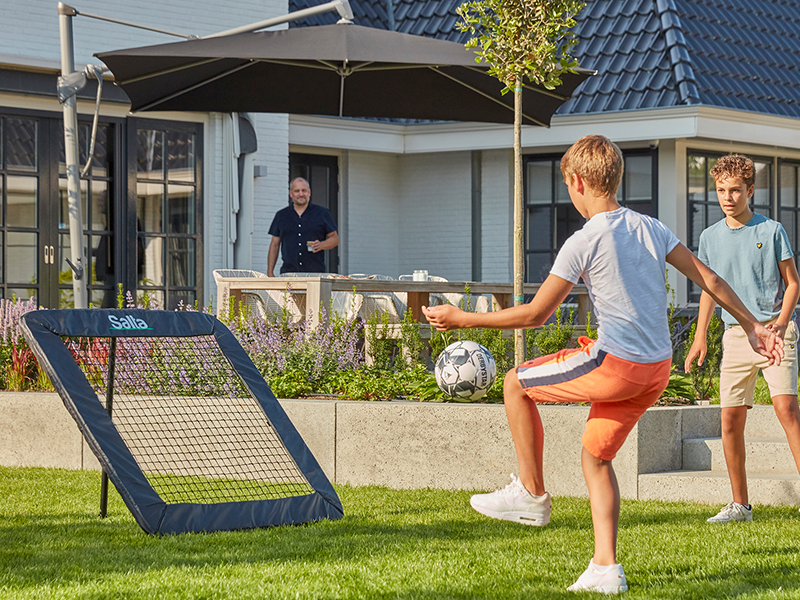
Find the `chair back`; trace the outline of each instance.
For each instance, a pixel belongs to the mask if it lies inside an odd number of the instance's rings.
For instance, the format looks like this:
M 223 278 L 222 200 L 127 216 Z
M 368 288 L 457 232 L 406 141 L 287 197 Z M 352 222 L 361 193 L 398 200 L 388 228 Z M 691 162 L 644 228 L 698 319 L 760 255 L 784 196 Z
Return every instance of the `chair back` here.
M 218 284 L 219 278 L 245 277 L 252 278 L 265 278 L 269 277 L 265 274 L 257 271 L 245 269 L 215 269 L 213 272 L 214 279 Z

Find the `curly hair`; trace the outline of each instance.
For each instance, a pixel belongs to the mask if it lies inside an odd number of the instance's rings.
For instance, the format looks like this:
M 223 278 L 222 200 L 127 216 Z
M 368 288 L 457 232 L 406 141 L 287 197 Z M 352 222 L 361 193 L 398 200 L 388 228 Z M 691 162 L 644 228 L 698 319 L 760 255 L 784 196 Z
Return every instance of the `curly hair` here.
M 754 164 L 752 160 L 745 156 L 737 154 L 732 154 L 721 157 L 709 173 L 716 182 L 727 179 L 739 178 L 749 187 L 754 185 L 756 173 Z
M 579 175 L 591 189 L 600 194 L 611 196 L 615 195 L 622 179 L 624 164 L 622 153 L 616 145 L 607 138 L 601 135 L 589 135 L 581 138 L 567 150 L 560 162 L 560 167 L 565 180 L 573 174 Z

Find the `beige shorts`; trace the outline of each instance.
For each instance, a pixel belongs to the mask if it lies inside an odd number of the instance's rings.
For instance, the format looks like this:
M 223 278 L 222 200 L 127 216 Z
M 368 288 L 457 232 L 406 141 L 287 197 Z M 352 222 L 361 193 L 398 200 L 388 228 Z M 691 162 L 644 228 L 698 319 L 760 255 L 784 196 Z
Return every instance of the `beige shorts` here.
M 723 337 L 723 354 L 720 372 L 720 395 L 722 407 L 753 406 L 754 390 L 758 373 L 761 369 L 768 385 L 771 397 L 782 395 L 798 395 L 798 366 L 797 355 L 798 329 L 795 321 L 789 321 L 784 338 L 784 357 L 779 366 L 769 366 L 767 359 L 754 351 L 748 341 L 747 336 L 741 326 L 735 325 L 725 330 Z

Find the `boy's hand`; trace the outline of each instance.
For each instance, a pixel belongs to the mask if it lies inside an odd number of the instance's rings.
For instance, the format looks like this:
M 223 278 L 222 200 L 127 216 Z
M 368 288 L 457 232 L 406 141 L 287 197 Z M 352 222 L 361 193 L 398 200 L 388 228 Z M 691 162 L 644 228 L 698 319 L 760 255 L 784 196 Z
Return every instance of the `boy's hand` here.
M 764 326 L 759 323 L 755 323 L 754 327 L 748 334 L 748 339 L 751 345 L 756 352 L 769 359 L 769 364 L 779 365 L 784 355 L 783 349 L 784 343 L 782 337 L 780 337 L 771 329 Z
M 771 323 L 765 326 L 768 330 L 772 330 L 779 339 L 783 340 L 785 335 L 787 326 L 785 325 L 780 325 L 776 323 Z
M 692 367 L 692 363 L 696 357 L 698 367 L 702 366 L 707 352 L 707 345 L 704 337 L 696 336 L 694 341 L 687 354 L 685 360 L 684 369 L 686 373 L 690 372 Z
M 438 305 L 440 306 L 430 307 L 422 306 L 422 310 L 430 325 L 441 331 L 462 328 L 461 321 L 461 316 L 465 313 L 461 310 L 453 305 Z

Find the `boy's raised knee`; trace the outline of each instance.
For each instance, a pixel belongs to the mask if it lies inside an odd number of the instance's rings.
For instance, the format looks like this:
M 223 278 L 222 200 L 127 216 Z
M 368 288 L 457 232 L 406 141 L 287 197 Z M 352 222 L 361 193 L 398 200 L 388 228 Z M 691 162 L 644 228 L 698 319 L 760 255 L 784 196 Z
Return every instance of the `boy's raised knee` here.
M 517 369 L 514 367 L 507 371 L 504 380 L 504 390 L 509 390 L 518 388 L 522 387 L 517 374 Z

